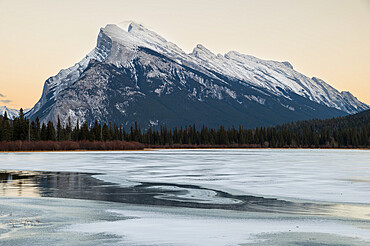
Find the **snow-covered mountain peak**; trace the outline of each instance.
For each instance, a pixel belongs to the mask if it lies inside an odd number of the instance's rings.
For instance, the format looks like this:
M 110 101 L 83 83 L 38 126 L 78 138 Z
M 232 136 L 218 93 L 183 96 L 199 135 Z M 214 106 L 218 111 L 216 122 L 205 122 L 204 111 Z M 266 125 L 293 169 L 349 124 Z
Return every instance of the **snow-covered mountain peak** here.
M 126 31 L 130 32 L 134 29 L 141 31 L 143 31 L 147 30 L 143 25 L 133 22 L 131 22 L 128 27 L 128 30 Z
M 217 58 L 215 57 L 217 56 L 208 49 L 201 44 L 197 44 L 190 55 L 196 58 L 198 58 L 202 60 L 213 59 Z
M 237 51 L 229 51 L 229 52 L 225 54 L 225 57 L 229 59 L 236 60 L 247 60 L 256 62 L 260 60 L 262 60 L 251 55 L 249 55 L 243 54 Z
M 134 48 L 142 47 L 151 49 L 157 52 L 163 53 L 168 56 L 179 56 L 183 57 L 186 55 L 184 51 L 175 44 L 166 40 L 166 39 L 154 32 L 148 29 L 142 25 L 134 22 L 131 22 L 128 26 L 127 32 L 117 25 L 111 24 L 108 25 L 100 31 L 106 35 L 114 41 L 121 45 L 125 47 Z
M 151 37 L 162 41 L 163 42 L 167 42 L 167 40 L 156 33 L 155 32 L 148 29 L 143 25 L 135 22 L 132 22 L 128 25 L 127 32 L 134 34 L 136 34 L 140 33 L 140 35 L 151 36 Z
M 167 43 L 167 40 L 156 33 L 148 29 L 141 24 L 140 24 L 133 22 L 128 26 L 128 33 L 129 33 L 140 39 L 141 39 L 144 41 L 150 41 L 158 43 Z
M 316 82 L 319 83 L 327 83 L 321 79 L 317 77 L 312 77 L 311 79 Z
M 211 51 L 201 44 L 197 44 L 193 51 L 195 50 L 199 50 L 211 53 L 213 54 Z
M 125 46 L 132 46 L 132 47 L 137 45 L 138 40 L 132 35 L 118 26 L 114 24 L 109 24 L 102 28 L 101 28 L 99 36 L 100 37 L 105 34 L 108 37 L 113 41 L 117 42 L 121 44 L 125 44 Z M 98 41 L 98 46 L 99 44 L 99 39 Z
M 189 89 L 189 94 L 184 97 L 203 102 L 208 98 L 227 99 L 228 103 L 232 100 L 246 108 L 252 101 L 267 108 L 269 98 L 276 98 L 275 102 L 282 107 L 291 111 L 307 108 L 314 111 L 320 109 L 305 105 L 291 106 L 307 100 L 348 113 L 355 113 L 369 108 L 367 104 L 362 103 L 349 92 L 340 92 L 323 81 L 317 78 L 310 78 L 294 70 L 292 65 L 288 62 L 265 60 L 249 55 L 242 54 L 236 51 L 231 51 L 223 55 L 215 54 L 201 44 L 197 45 L 190 54 L 185 53 L 181 48 L 140 24 L 133 22 L 125 22 L 124 25 L 109 24 L 100 29 L 96 47 L 79 62 L 67 69 L 63 69 L 56 75 L 48 79 L 45 84 L 42 96 L 36 105 L 27 115 L 33 117 L 38 116 L 46 120 L 55 120 L 58 114 L 68 115 L 75 119 L 87 120 L 85 113 L 88 111 L 93 115 L 98 113 L 90 111 L 89 107 L 99 111 L 100 117 L 110 117 L 108 113 L 100 111 L 104 104 L 110 103 L 108 99 L 108 94 L 104 97 L 88 97 L 93 84 L 103 90 L 112 83 L 118 88 L 121 83 L 128 83 L 127 87 L 121 88 L 118 92 L 127 99 L 123 102 L 119 101 L 113 106 L 123 115 L 127 114 L 125 110 L 131 104 L 130 97 L 135 94 L 149 96 L 152 91 L 157 95 L 170 95 L 177 89 L 183 93 Z M 83 87 L 78 89 L 85 101 L 73 95 L 77 93 L 74 89 L 80 80 L 88 90 Z M 120 83 L 114 79 L 118 76 L 126 76 Z M 136 91 L 147 87 L 154 87 L 147 91 Z M 71 100 L 71 105 L 64 105 L 66 99 Z M 101 68 L 99 64 L 109 65 Z M 127 91 L 129 87 L 136 92 Z M 130 87 L 131 81 L 134 86 Z
M 292 69 L 294 69 L 292 64 L 290 62 L 286 61 L 282 62 L 283 64 Z

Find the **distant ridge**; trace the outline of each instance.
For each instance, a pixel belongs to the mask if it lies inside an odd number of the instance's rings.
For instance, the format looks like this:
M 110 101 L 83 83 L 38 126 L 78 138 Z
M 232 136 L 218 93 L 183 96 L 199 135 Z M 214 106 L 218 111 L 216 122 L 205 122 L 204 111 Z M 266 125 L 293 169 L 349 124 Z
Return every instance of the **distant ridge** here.
M 302 129 L 304 125 L 307 129 L 312 126 L 314 130 L 319 131 L 325 128 L 327 128 L 331 130 L 348 129 L 354 128 L 359 129 L 365 127 L 370 129 L 370 110 L 366 110 L 359 113 L 352 115 L 348 115 L 343 117 L 339 117 L 319 120 L 320 119 L 314 119 L 310 120 L 293 122 L 288 125 L 290 125 L 297 129 Z M 280 126 L 284 127 L 285 125 Z M 279 128 L 279 126 L 276 127 Z
M 0 106 L 0 116 L 4 116 L 5 112 L 6 112 L 9 119 L 13 119 L 14 117 L 18 117 L 19 111 L 19 110 L 7 108 L 6 106 Z

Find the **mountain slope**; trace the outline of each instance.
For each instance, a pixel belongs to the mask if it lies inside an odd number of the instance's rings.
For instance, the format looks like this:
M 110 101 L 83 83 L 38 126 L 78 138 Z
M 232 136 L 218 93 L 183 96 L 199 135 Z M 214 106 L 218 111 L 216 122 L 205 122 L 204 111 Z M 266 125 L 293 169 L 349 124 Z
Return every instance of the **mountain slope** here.
M 19 113 L 19 110 L 14 109 L 10 109 L 5 106 L 0 106 L 0 116 L 4 116 L 5 112 L 7 113 L 7 117 L 10 119 L 13 119 L 14 117 L 18 117 Z
M 215 55 L 200 44 L 188 55 L 174 44 L 167 41 L 155 33 L 138 24 L 132 23 L 126 32 L 115 25 L 108 25 L 100 31 L 96 48 L 77 64 L 60 72 L 46 81 L 41 99 L 26 115 L 32 119 L 38 117 L 43 121 L 51 120 L 55 122 L 59 114 L 64 124 L 70 116 L 74 125 L 78 120 L 92 122 L 96 120 L 127 125 L 131 125 L 136 121 L 144 127 L 159 125 L 175 126 L 191 124 L 205 124 L 211 127 L 238 125 L 253 127 L 261 125 L 271 125 L 296 120 L 333 117 L 362 111 L 370 107 L 359 101 L 348 92 L 341 93 L 320 79 L 307 77 L 299 73 L 287 62 L 266 61 L 250 56 L 243 55 L 233 51 L 225 55 Z

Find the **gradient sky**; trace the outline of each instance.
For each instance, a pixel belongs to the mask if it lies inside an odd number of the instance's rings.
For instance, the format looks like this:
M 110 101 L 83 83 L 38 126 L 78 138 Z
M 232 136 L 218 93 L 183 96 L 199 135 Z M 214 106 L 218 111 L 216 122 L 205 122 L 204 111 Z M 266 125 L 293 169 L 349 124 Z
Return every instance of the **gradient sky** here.
M 362 0 L 201 0 L 51 0 L 0 0 L 0 104 L 13 108 L 28 108 L 33 106 L 40 97 L 45 79 L 56 74 L 60 69 L 69 67 L 83 58 L 95 46 L 99 28 L 109 23 L 117 23 L 130 20 L 140 23 L 178 45 L 187 52 L 191 51 L 196 44 L 201 43 L 215 53 L 224 53 L 234 50 L 261 58 L 290 62 L 296 70 L 310 77 L 316 76 L 324 80 L 339 90 L 348 90 L 361 100 L 370 105 L 370 0 Z

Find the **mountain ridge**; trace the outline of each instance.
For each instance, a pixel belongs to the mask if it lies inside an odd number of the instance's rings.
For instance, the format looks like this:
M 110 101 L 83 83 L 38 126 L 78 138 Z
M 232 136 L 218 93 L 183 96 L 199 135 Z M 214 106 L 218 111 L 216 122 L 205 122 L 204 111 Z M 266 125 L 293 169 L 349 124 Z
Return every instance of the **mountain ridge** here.
M 59 114 L 65 120 L 70 116 L 73 122 L 98 120 L 116 122 L 115 115 L 108 114 L 123 114 L 118 119 L 127 126 L 133 123 L 136 114 L 138 122 L 140 111 L 134 112 L 130 109 L 129 102 L 139 109 L 140 102 L 164 100 L 172 93 L 179 93 L 173 100 L 182 98 L 184 105 L 170 109 L 180 115 L 184 110 L 181 106 L 207 108 L 204 102 L 211 101 L 221 107 L 232 107 L 244 117 L 261 109 L 261 104 L 265 111 L 278 119 L 269 121 L 266 117 L 256 114 L 253 124 L 269 125 L 282 122 L 278 115 L 273 114 L 274 109 L 282 112 L 284 108 L 294 113 L 295 117 L 287 117 L 286 120 L 298 120 L 313 117 L 331 117 L 355 113 L 369 108 L 367 104 L 362 103 L 350 93 L 340 92 L 322 80 L 315 78 L 309 78 L 294 70 L 289 62 L 266 61 L 255 57 L 231 51 L 224 55 L 215 55 L 202 45 L 197 45 L 191 53 L 187 54 L 177 46 L 139 24 L 131 23 L 126 31 L 115 25 L 110 24 L 100 30 L 96 47 L 78 63 L 68 69 L 63 69 L 55 76 L 49 78 L 45 83 L 42 96 L 35 106 L 26 115 L 31 118 L 40 117 L 41 121 L 55 120 Z M 94 104 L 90 99 L 95 96 L 98 101 L 97 93 L 107 99 L 114 95 L 117 105 L 113 105 L 109 102 Z M 165 114 L 157 118 L 158 112 L 145 120 L 142 125 L 149 125 L 153 122 L 166 123 Z M 82 90 L 84 97 L 82 101 L 75 97 L 82 96 L 70 88 Z M 196 123 L 208 121 L 191 117 L 190 122 Z M 116 81 L 112 88 L 113 75 L 120 78 L 121 83 Z M 238 117 L 236 112 L 230 115 L 223 111 L 226 117 Z M 225 105 L 221 106 L 214 99 L 223 101 Z M 67 97 L 67 91 L 76 98 Z M 109 105 L 117 110 L 105 108 Z M 96 88 L 89 88 L 92 83 Z M 235 122 L 242 123 L 242 118 Z M 106 75 L 101 76 L 102 70 Z M 100 67 L 99 62 L 105 65 Z M 126 114 L 131 110 L 130 116 Z M 120 91 L 120 96 L 115 92 Z M 94 70 L 95 74 L 88 70 Z

